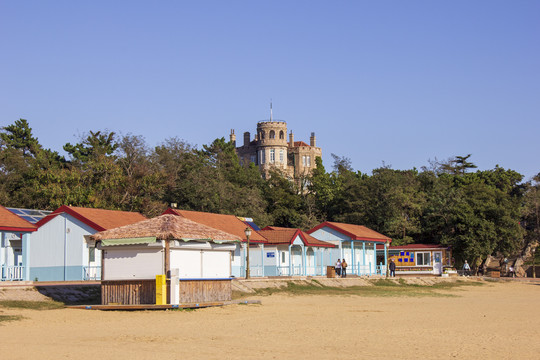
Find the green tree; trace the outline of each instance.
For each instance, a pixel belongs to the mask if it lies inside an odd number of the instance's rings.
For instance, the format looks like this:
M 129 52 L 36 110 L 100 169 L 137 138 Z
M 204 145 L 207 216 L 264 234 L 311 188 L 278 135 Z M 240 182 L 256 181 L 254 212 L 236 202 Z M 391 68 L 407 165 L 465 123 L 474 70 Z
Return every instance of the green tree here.
M 58 153 L 42 147 L 32 133 L 32 129 L 27 121 L 23 119 L 19 119 L 13 124 L 2 128 L 0 135 L 0 203 L 6 206 L 24 207 L 31 208 L 37 207 L 42 208 L 50 208 L 47 198 L 40 198 L 35 193 L 40 189 L 37 180 L 42 172 L 49 171 L 56 171 L 64 166 L 65 161 Z
M 466 156 L 456 156 L 450 159 L 446 162 L 440 164 L 440 171 L 455 175 L 464 175 L 469 169 L 478 168 L 474 163 L 467 161 L 473 155 L 469 154 Z
M 99 131 L 94 132 L 90 131 L 88 135 L 84 136 L 80 142 L 74 145 L 70 143 L 65 144 L 63 148 L 71 157 L 75 161 L 82 163 L 85 163 L 91 160 L 91 158 L 96 158 L 108 156 L 111 156 L 119 146 L 115 141 L 115 133 L 106 131 L 103 132 Z
M 263 193 L 267 204 L 266 211 L 271 219 L 270 223 L 276 226 L 306 229 L 312 226 L 309 217 L 306 215 L 304 198 L 301 194 L 295 182 L 288 179 L 280 172 L 276 170 L 270 170 L 269 176 L 265 181 L 263 188 Z
M 309 191 L 307 195 L 311 199 L 308 201 L 313 201 L 314 207 L 317 211 L 321 221 L 327 219 L 336 195 L 337 186 L 334 181 L 335 179 L 331 174 L 327 173 L 323 164 L 321 157 L 316 157 L 315 160 L 316 167 L 312 171 L 308 178 L 308 189 Z
M 523 200 L 524 202 L 522 211 L 522 222 L 523 226 L 526 231 L 526 242 L 532 244 L 535 249 L 540 242 L 540 172 L 529 182 L 527 182 Z
M 2 141 L 2 148 L 21 150 L 23 157 L 33 157 L 41 150 L 41 146 L 38 141 L 38 139 L 33 136 L 32 131 L 27 120 L 23 119 L 15 120 L 15 123 L 2 128 L 3 132 L 0 134 L 0 138 Z
M 477 265 L 485 260 L 487 256 L 499 253 L 507 256 L 516 251 L 522 246 L 522 232 L 519 225 L 520 207 L 520 192 L 518 183 L 522 176 L 510 170 L 505 170 L 497 167 L 493 170 L 464 174 L 442 174 L 437 178 L 424 179 L 428 200 L 422 223 L 424 232 L 421 237 L 452 246 L 457 259 L 462 262 L 466 259 Z

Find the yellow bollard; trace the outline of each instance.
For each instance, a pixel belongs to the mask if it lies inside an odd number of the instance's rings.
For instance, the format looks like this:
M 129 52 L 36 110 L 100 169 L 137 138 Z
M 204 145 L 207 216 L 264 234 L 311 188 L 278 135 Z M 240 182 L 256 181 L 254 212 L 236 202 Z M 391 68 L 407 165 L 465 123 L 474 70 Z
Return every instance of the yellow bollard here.
M 166 305 L 167 303 L 167 298 L 166 279 L 166 275 L 156 275 L 156 305 Z

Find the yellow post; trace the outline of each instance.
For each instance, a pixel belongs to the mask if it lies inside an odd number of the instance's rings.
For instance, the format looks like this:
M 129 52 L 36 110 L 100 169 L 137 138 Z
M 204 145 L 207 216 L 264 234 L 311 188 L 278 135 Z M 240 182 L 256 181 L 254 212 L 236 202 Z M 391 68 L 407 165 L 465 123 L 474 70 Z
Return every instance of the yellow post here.
M 156 305 L 166 305 L 167 303 L 167 298 L 166 279 L 166 275 L 156 275 Z

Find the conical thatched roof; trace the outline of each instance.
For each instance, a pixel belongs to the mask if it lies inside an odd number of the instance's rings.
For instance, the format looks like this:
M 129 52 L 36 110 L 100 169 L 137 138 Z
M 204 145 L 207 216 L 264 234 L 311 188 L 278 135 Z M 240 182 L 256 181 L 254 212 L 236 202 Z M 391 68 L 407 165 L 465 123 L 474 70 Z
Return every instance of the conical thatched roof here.
M 151 219 L 145 220 L 132 224 L 100 232 L 93 235 L 91 239 L 98 240 L 133 238 L 154 237 L 158 240 L 171 240 L 175 239 L 182 240 L 240 241 L 240 237 L 203 225 L 182 217 L 174 215 L 162 215 Z

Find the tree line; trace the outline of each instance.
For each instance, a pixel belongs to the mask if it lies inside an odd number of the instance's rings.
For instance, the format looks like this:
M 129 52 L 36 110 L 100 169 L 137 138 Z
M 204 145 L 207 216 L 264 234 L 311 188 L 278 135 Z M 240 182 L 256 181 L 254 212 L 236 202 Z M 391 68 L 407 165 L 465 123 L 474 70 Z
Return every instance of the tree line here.
M 0 203 L 4 206 L 54 210 L 62 205 L 67 205 L 141 212 L 150 217 L 160 215 L 171 202 L 184 209 L 251 217 L 261 226 L 270 225 L 308 229 L 323 221 L 332 221 L 363 225 L 393 238 L 393 244 L 432 243 L 452 245 L 457 262 L 467 259 L 474 264 L 479 264 L 489 256 L 497 253 L 507 256 L 517 253 L 528 244 L 537 244 L 540 234 L 540 172 L 531 182 L 524 182 L 520 173 L 497 166 L 490 170 L 477 170 L 469 155 L 456 157 L 442 162 L 434 161 L 422 169 L 396 170 L 384 165 L 368 174 L 353 170 L 349 158 L 334 155 L 333 171 L 327 172 L 320 157 L 316 159 L 316 167 L 310 175 L 294 183 L 275 170 L 265 179 L 254 164 L 241 166 L 233 144 L 221 138 L 199 149 L 176 137 L 167 139 L 157 146 L 150 148 L 142 136 L 129 134 L 120 136 L 110 131 L 89 131 L 76 144 L 66 143 L 63 147 L 66 157 L 53 150 L 43 148 L 26 120 L 20 119 L 2 128 L 0 134 Z

